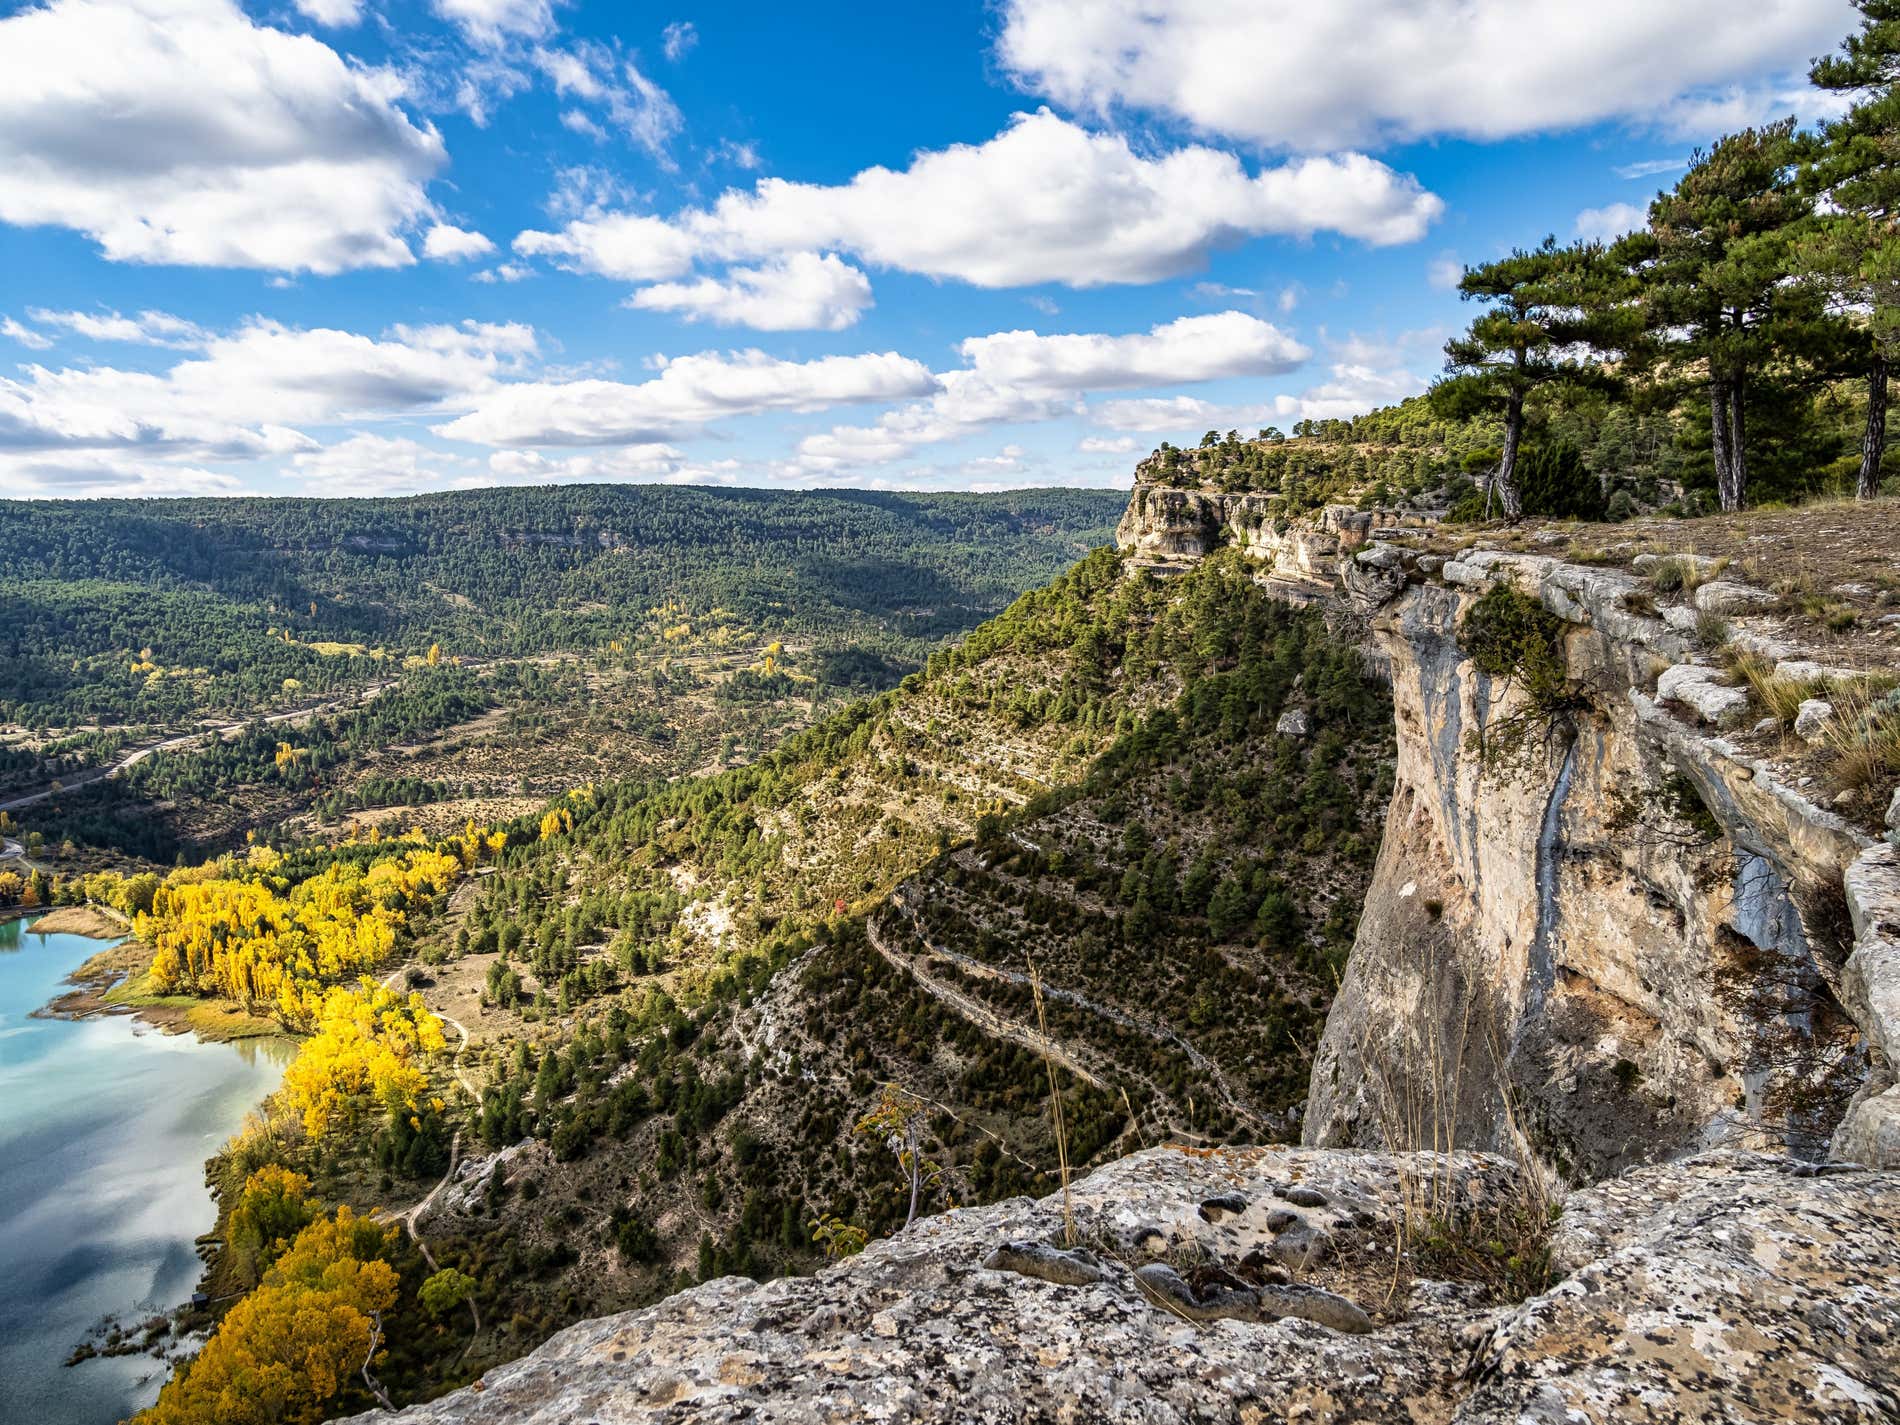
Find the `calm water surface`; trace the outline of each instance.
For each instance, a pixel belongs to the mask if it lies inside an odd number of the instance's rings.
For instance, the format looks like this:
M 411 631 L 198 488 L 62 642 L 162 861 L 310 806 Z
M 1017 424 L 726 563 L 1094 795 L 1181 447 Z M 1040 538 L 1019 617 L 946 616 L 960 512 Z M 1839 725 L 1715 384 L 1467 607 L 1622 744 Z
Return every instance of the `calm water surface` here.
M 278 1083 L 288 1048 L 275 1042 L 225 1045 L 161 1033 L 120 1015 L 75 1022 L 30 1017 L 61 992 L 67 976 L 106 942 L 63 934 L 38 935 L 18 920 L 0 923 L 0 1421 L 37 1425 L 109 1425 L 152 1401 L 162 1381 L 163 1364 L 141 1355 L 62 1366 L 75 1345 L 106 1315 L 131 1319 L 168 1310 L 189 1298 L 201 1270 L 193 1241 L 215 1225 L 216 1211 L 204 1182 L 204 1162 Z

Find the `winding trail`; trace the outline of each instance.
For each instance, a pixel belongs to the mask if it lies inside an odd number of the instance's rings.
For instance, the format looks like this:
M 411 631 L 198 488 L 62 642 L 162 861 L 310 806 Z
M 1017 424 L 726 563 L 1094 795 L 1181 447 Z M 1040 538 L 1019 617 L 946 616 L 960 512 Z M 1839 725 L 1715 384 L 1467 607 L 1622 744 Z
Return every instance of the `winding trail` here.
M 370 701 L 393 684 L 389 681 L 365 685 L 360 691 L 344 697 L 332 697 L 298 708 L 257 718 L 218 723 L 132 749 L 107 765 L 77 772 L 39 791 L 0 802 L 0 811 L 13 811 L 33 806 L 57 796 L 110 778 L 157 753 L 187 747 L 213 739 L 222 739 L 255 723 L 278 725 L 360 706 Z
M 432 1273 L 440 1269 L 425 1240 L 418 1231 L 417 1223 L 433 1206 L 438 1196 L 452 1179 L 460 1160 L 463 1129 L 459 1124 L 452 1134 L 449 1161 L 444 1173 L 422 1199 L 403 1211 L 392 1215 L 386 1221 L 402 1224 L 406 1234 L 415 1245 Z M 451 1061 L 451 1071 L 457 1082 L 472 1101 L 479 1102 L 479 1093 L 461 1066 L 469 1041 L 468 1031 L 461 1021 L 442 1013 L 439 1018 L 455 1028 L 459 1038 L 458 1046 Z M 483 1329 L 478 1308 L 472 1296 L 465 1301 L 471 1313 L 475 1335 Z M 404 972 L 402 966 L 382 980 L 384 988 L 394 988 L 393 982 Z M 464 1356 L 475 1341 L 472 1335 Z
M 1115 1006 L 1103 1004 L 1079 992 L 1043 982 L 1041 992 L 1049 998 L 1062 1001 L 1174 1047 L 1213 1083 L 1226 1109 L 1265 1130 L 1277 1126 L 1251 1106 L 1232 1085 L 1219 1065 L 1170 1026 L 1152 1023 Z M 944 961 L 973 976 L 1028 987 L 1031 976 L 971 958 L 931 940 L 919 914 L 900 888 L 890 899 L 909 921 L 911 930 L 927 955 Z M 970 1017 L 965 1003 L 975 1004 L 970 998 L 932 978 L 911 958 L 885 948 L 873 930 L 872 943 L 886 959 L 908 970 L 932 993 Z M 1036 1032 L 1002 1019 L 986 1006 L 982 1006 L 979 1027 L 989 1027 L 984 1021 L 997 1021 L 1041 1041 Z M 1057 1045 L 1057 1061 L 1066 1063 L 1065 1052 Z M 1083 1071 L 1076 1070 L 1100 1087 L 1100 1081 Z M 1023 1041 L 1018 1034 L 1005 1030 L 1009 1037 Z

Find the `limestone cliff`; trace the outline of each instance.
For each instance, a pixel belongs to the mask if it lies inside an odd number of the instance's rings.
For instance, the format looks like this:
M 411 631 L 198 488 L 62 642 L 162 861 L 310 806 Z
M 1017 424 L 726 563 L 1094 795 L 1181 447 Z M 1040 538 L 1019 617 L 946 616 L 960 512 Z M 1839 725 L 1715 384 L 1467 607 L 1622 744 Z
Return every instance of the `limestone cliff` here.
M 1900 1018 L 1894 863 L 1870 836 L 1809 796 L 1776 760 L 1774 739 L 1747 740 L 1731 728 L 1748 701 L 1700 649 L 1696 622 L 1709 605 L 1759 609 L 1746 586 L 1713 582 L 1686 608 L 1656 608 L 1641 573 L 1581 565 L 1546 555 L 1444 546 L 1412 536 L 1430 521 L 1333 508 L 1310 522 L 1260 526 L 1258 499 L 1138 488 L 1118 537 L 1138 561 L 1234 542 L 1259 559 L 1269 588 L 1297 583 L 1363 623 L 1368 644 L 1390 671 L 1397 720 L 1397 777 L 1378 868 L 1314 1072 L 1303 1135 L 1309 1144 L 1532 1146 L 1569 1178 L 1587 1180 L 1720 1143 L 1892 1164 L 1900 1147 L 1891 1065 Z M 1484 590 L 1507 584 L 1559 618 L 1573 697 L 1557 716 L 1539 717 L 1514 679 L 1480 673 L 1461 646 L 1462 623 Z M 1736 617 L 1722 632 L 1793 667 L 1814 668 L 1769 618 Z

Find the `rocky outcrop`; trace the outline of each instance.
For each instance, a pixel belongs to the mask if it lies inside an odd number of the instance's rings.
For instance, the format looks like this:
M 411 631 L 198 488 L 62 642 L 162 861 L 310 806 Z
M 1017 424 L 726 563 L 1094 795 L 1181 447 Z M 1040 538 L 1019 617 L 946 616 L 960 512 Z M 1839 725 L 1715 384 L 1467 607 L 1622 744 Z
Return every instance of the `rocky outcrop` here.
M 1438 1144 L 1535 1151 L 1567 1178 L 1585 1181 L 1721 1144 L 1900 1165 L 1887 1034 L 1900 1030 L 1900 1015 L 1868 988 L 1867 968 L 1890 963 L 1849 928 L 1842 887 L 1870 840 L 1724 735 L 1749 720 L 1749 693 L 1699 653 L 1699 616 L 1738 615 L 1734 635 L 1801 676 L 1833 673 L 1739 619 L 1772 597 L 1738 581 L 1705 582 L 1686 606 L 1658 611 L 1637 574 L 1494 550 L 1431 551 L 1407 540 L 1421 528 L 1413 517 L 1332 508 L 1313 523 L 1270 522 L 1257 498 L 1138 489 L 1122 533 L 1135 558 L 1182 519 L 1199 521 L 1204 550 L 1232 542 L 1260 561 L 1268 588 L 1289 582 L 1284 550 L 1298 549 L 1302 600 L 1322 597 L 1361 620 L 1392 681 L 1398 732 L 1396 784 L 1380 860 L 1315 1068 L 1303 1132 L 1311 1145 Z M 1479 673 L 1460 646 L 1464 617 L 1486 590 L 1509 585 L 1559 618 L 1574 697 L 1556 713 L 1533 707 L 1518 680 Z M 1708 560 L 1684 573 L 1712 581 L 1723 567 Z
M 1204 1154 L 1158 1149 L 1119 1161 L 1075 1185 L 1072 1217 L 1085 1252 L 1062 1251 L 1062 1199 L 1022 1200 L 930 1218 L 813 1277 L 757 1283 L 735 1277 L 709 1282 L 648 1309 L 576 1325 L 473 1387 L 401 1412 L 358 1419 L 412 1425 L 621 1425 L 625 1422 L 1357 1421 L 1361 1422 L 1878 1421 L 1900 1412 L 1900 1304 L 1888 1287 L 1900 1263 L 1900 1180 L 1850 1169 L 1819 1174 L 1787 1161 L 1727 1152 L 1650 1170 L 1570 1197 L 1549 1248 L 1559 1280 L 1521 1304 L 1490 1306 L 1477 1282 L 1415 1278 L 1390 1255 L 1399 1227 L 1429 1211 L 1464 1218 L 1504 1215 L 1531 1201 L 1511 1165 L 1489 1158 L 1268 1149 Z M 1199 1302 L 1247 1294 L 1273 1301 L 1359 1298 L 1331 1327 L 1299 1314 L 1208 1317 L 1170 1301 L 1170 1277 Z M 1260 1264 L 1294 1234 L 1325 1243 L 1291 1275 Z
M 1382 858 L 1316 1065 L 1304 1134 L 1309 1143 L 1457 1142 L 1494 1148 L 1528 1143 L 1569 1178 L 1586 1180 L 1722 1143 L 1825 1157 L 1835 1125 L 1865 1074 L 1861 1023 L 1844 1014 L 1838 991 L 1849 949 L 1840 886 L 1868 840 L 1717 734 L 1744 719 L 1749 699 L 1718 670 L 1692 661 L 1693 643 L 1666 619 L 1641 613 L 1634 577 L 1534 556 L 1470 551 L 1361 605 L 1392 674 L 1398 731 L 1397 783 Z M 1509 584 L 1559 618 L 1575 697 L 1560 713 L 1539 712 L 1513 680 L 1479 673 L 1460 647 L 1463 619 L 1485 589 Z
M 1281 583 L 1289 596 L 1330 591 L 1335 584 L 1341 559 L 1365 547 L 1368 541 L 1409 529 L 1430 528 L 1439 517 L 1431 512 L 1362 511 L 1347 505 L 1328 506 L 1311 519 L 1289 520 L 1272 515 L 1270 497 L 1257 494 L 1230 494 L 1137 484 L 1117 532 L 1117 543 L 1136 565 L 1161 572 L 1183 568 L 1223 546 L 1236 545 L 1259 563 L 1261 578 Z

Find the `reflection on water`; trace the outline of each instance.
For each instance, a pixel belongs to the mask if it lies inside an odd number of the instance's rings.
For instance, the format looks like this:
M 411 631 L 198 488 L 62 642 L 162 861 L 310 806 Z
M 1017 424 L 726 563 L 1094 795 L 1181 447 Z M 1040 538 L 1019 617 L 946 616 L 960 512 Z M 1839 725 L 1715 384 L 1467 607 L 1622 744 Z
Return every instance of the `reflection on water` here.
M 188 1035 L 166 1035 L 118 1015 L 75 1022 L 31 1017 L 61 991 L 66 977 L 104 943 L 68 934 L 39 935 L 17 921 L 0 923 L 0 1401 L 5 1419 L 49 1425 L 107 1425 L 150 1402 L 162 1381 L 162 1365 L 142 1355 L 62 1367 L 71 1350 L 101 1318 L 163 1312 L 189 1297 L 200 1271 L 194 1239 L 215 1225 L 216 1210 L 203 1181 L 203 1163 L 277 1084 L 290 1048 L 279 1040 L 207 1045 Z

